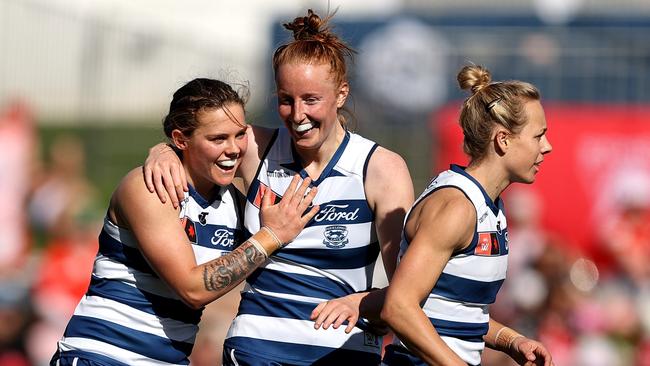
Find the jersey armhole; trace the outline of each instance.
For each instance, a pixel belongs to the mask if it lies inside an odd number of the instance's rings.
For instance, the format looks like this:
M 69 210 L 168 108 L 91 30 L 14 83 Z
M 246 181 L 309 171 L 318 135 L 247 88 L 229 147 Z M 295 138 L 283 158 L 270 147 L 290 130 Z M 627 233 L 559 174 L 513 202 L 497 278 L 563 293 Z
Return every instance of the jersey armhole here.
M 365 188 L 365 182 L 367 174 L 367 171 L 370 159 L 371 158 L 373 154 L 379 146 L 376 142 L 371 148 L 368 153 L 365 161 L 364 164 L 362 172 L 362 181 Z

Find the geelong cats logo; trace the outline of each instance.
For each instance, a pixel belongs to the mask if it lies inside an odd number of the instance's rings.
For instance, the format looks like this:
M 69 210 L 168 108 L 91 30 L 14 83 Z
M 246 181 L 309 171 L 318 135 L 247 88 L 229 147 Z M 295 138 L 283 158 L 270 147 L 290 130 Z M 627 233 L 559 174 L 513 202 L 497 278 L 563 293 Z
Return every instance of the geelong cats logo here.
M 348 232 L 347 227 L 340 225 L 333 225 L 325 227 L 324 235 L 325 239 L 324 238 L 323 242 L 327 247 L 332 248 L 341 248 L 345 246 L 349 242 L 347 238 Z

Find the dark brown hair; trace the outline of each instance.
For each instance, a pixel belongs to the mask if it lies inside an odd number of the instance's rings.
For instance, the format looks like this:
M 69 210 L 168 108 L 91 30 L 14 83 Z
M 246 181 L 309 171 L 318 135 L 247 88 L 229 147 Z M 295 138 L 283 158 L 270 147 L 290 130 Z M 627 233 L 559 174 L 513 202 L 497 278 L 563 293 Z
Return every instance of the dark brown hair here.
M 248 86 L 241 85 L 237 92 L 228 84 L 222 81 L 204 78 L 196 78 L 183 86 L 176 91 L 170 104 L 168 115 L 163 119 L 163 126 L 165 134 L 170 139 L 173 129 L 178 129 L 186 136 L 190 136 L 198 126 L 196 118 L 196 114 L 202 110 L 222 108 L 225 112 L 234 122 L 243 126 L 245 121 L 238 121 L 230 111 L 227 106 L 234 103 L 244 107 L 248 97 Z

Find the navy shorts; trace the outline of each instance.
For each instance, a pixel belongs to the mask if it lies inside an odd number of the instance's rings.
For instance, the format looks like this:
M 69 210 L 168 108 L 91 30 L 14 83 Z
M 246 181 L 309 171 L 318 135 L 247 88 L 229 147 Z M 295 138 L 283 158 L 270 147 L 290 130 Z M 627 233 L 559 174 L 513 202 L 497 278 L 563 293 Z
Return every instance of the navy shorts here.
M 50 366 L 128 366 L 128 365 L 105 356 L 88 352 L 74 351 L 76 352 L 55 353 L 50 362 Z
M 410 352 L 405 348 L 401 346 L 395 344 L 386 346 L 385 351 L 384 357 L 382 363 L 383 366 L 426 366 L 426 363 L 421 360 Z

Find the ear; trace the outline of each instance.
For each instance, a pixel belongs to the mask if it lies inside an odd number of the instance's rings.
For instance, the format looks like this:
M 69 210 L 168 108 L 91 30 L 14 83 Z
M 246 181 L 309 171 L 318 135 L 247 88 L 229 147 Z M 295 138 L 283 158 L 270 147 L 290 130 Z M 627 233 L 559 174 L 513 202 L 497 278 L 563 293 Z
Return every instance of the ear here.
M 186 136 L 179 130 L 178 129 L 174 129 L 171 134 L 172 141 L 175 146 L 180 150 L 183 150 L 187 149 L 188 145 L 188 140 Z
M 494 136 L 494 144 L 497 151 L 500 155 L 506 153 L 509 147 L 511 134 L 507 130 L 500 128 L 498 128 Z
M 337 99 L 337 108 L 342 108 L 349 94 L 349 85 L 347 82 L 343 82 L 339 88 L 338 90 Z

